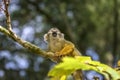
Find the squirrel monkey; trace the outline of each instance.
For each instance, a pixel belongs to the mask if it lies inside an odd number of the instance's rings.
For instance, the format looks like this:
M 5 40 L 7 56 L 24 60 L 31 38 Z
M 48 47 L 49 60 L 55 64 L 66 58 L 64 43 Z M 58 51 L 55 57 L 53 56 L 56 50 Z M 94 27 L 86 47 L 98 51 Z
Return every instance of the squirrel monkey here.
M 48 42 L 48 51 L 54 53 L 54 58 L 52 59 L 56 62 L 60 62 L 62 57 L 67 56 L 75 57 L 76 56 L 80 56 L 81 55 L 79 51 L 75 48 L 75 46 L 72 42 L 68 41 L 64 38 L 64 34 L 60 32 L 61 31 L 56 28 L 52 28 L 48 31 L 49 32 L 44 35 L 44 40 Z M 79 71 L 75 71 L 73 74 L 74 79 L 77 80 L 82 80 L 82 76 L 83 78 L 81 70 L 77 70 Z
M 48 51 L 54 53 L 54 56 L 57 57 L 58 60 L 54 60 L 58 62 L 59 62 L 61 58 L 61 57 L 68 56 L 74 57 L 75 56 L 80 56 L 81 55 L 79 51 L 77 50 L 72 42 L 68 41 L 64 38 L 64 34 L 60 32 L 61 31 L 56 28 L 52 28 L 48 31 L 49 32 L 44 35 L 44 40 L 48 42 Z

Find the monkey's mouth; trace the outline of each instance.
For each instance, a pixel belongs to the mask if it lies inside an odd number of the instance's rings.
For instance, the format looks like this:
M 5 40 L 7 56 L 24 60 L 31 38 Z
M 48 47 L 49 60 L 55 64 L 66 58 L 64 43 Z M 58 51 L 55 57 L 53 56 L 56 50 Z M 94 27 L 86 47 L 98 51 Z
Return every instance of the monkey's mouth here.
M 54 37 L 58 36 L 57 35 L 57 32 L 53 32 L 52 35 Z

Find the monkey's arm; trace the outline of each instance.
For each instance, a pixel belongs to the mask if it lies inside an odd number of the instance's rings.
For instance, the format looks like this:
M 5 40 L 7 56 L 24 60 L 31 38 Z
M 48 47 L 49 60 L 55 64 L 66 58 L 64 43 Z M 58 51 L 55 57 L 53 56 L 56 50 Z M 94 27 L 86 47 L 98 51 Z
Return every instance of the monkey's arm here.
M 55 53 L 55 56 L 61 56 L 68 55 L 72 53 L 74 49 L 74 46 L 72 45 L 65 44 L 64 48 L 60 51 Z
M 63 56 L 68 55 L 72 53 L 74 49 L 74 45 L 71 43 L 67 41 L 66 41 L 64 45 L 63 43 L 63 48 L 59 51 L 55 53 L 55 56 Z
M 58 52 L 55 53 L 55 56 L 64 56 L 69 55 L 67 56 L 72 56 L 72 57 L 80 55 L 80 52 L 75 48 L 74 44 L 68 41 L 66 41 L 62 50 Z

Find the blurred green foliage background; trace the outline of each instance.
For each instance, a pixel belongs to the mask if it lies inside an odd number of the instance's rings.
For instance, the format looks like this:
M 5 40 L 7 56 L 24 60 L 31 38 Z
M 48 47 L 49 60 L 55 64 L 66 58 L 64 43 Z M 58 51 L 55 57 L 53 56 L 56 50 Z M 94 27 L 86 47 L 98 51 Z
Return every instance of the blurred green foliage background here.
M 65 38 L 70 41 L 73 42 L 83 55 L 87 55 L 92 57 L 94 60 L 98 60 L 102 62 L 111 66 L 115 66 L 116 63 L 119 58 L 120 60 L 120 15 L 119 17 L 120 11 L 120 0 L 10 0 L 11 2 L 9 9 L 11 16 L 13 29 L 15 33 L 21 37 L 21 38 L 39 46 L 40 48 L 45 49 L 47 48 L 47 44 L 43 41 L 43 35 L 52 27 L 56 27 L 60 29 L 65 35 Z M 1 33 L 0 34 L 0 80 L 43 80 L 47 79 L 46 76 L 49 70 L 53 65 L 53 64 L 50 60 L 43 58 L 38 55 L 37 54 L 26 51 L 23 47 L 18 44 Z M 6 20 L 4 15 L 2 11 L 0 11 L 0 25 L 5 26 L 6 26 Z M 1 5 L 2 4 L 2 0 L 0 0 Z

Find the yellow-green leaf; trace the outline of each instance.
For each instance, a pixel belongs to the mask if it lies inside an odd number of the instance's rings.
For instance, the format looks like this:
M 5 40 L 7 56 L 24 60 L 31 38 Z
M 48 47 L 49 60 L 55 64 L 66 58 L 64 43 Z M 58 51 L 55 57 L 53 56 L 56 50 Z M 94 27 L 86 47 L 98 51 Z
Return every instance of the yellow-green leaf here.
M 85 70 L 93 70 L 100 73 L 104 75 L 106 79 L 108 79 L 112 78 L 112 80 L 115 80 L 120 79 L 120 76 L 115 70 L 108 66 L 99 62 L 100 61 L 92 61 L 90 57 L 82 56 L 78 56 L 74 58 L 72 57 L 65 57 L 63 58 L 63 62 L 60 63 L 56 65 L 53 69 L 49 71 L 48 76 L 57 77 L 61 77 L 61 79 L 63 75 L 69 75 L 75 71 L 80 69 Z M 64 77 L 63 78 L 64 80 Z

